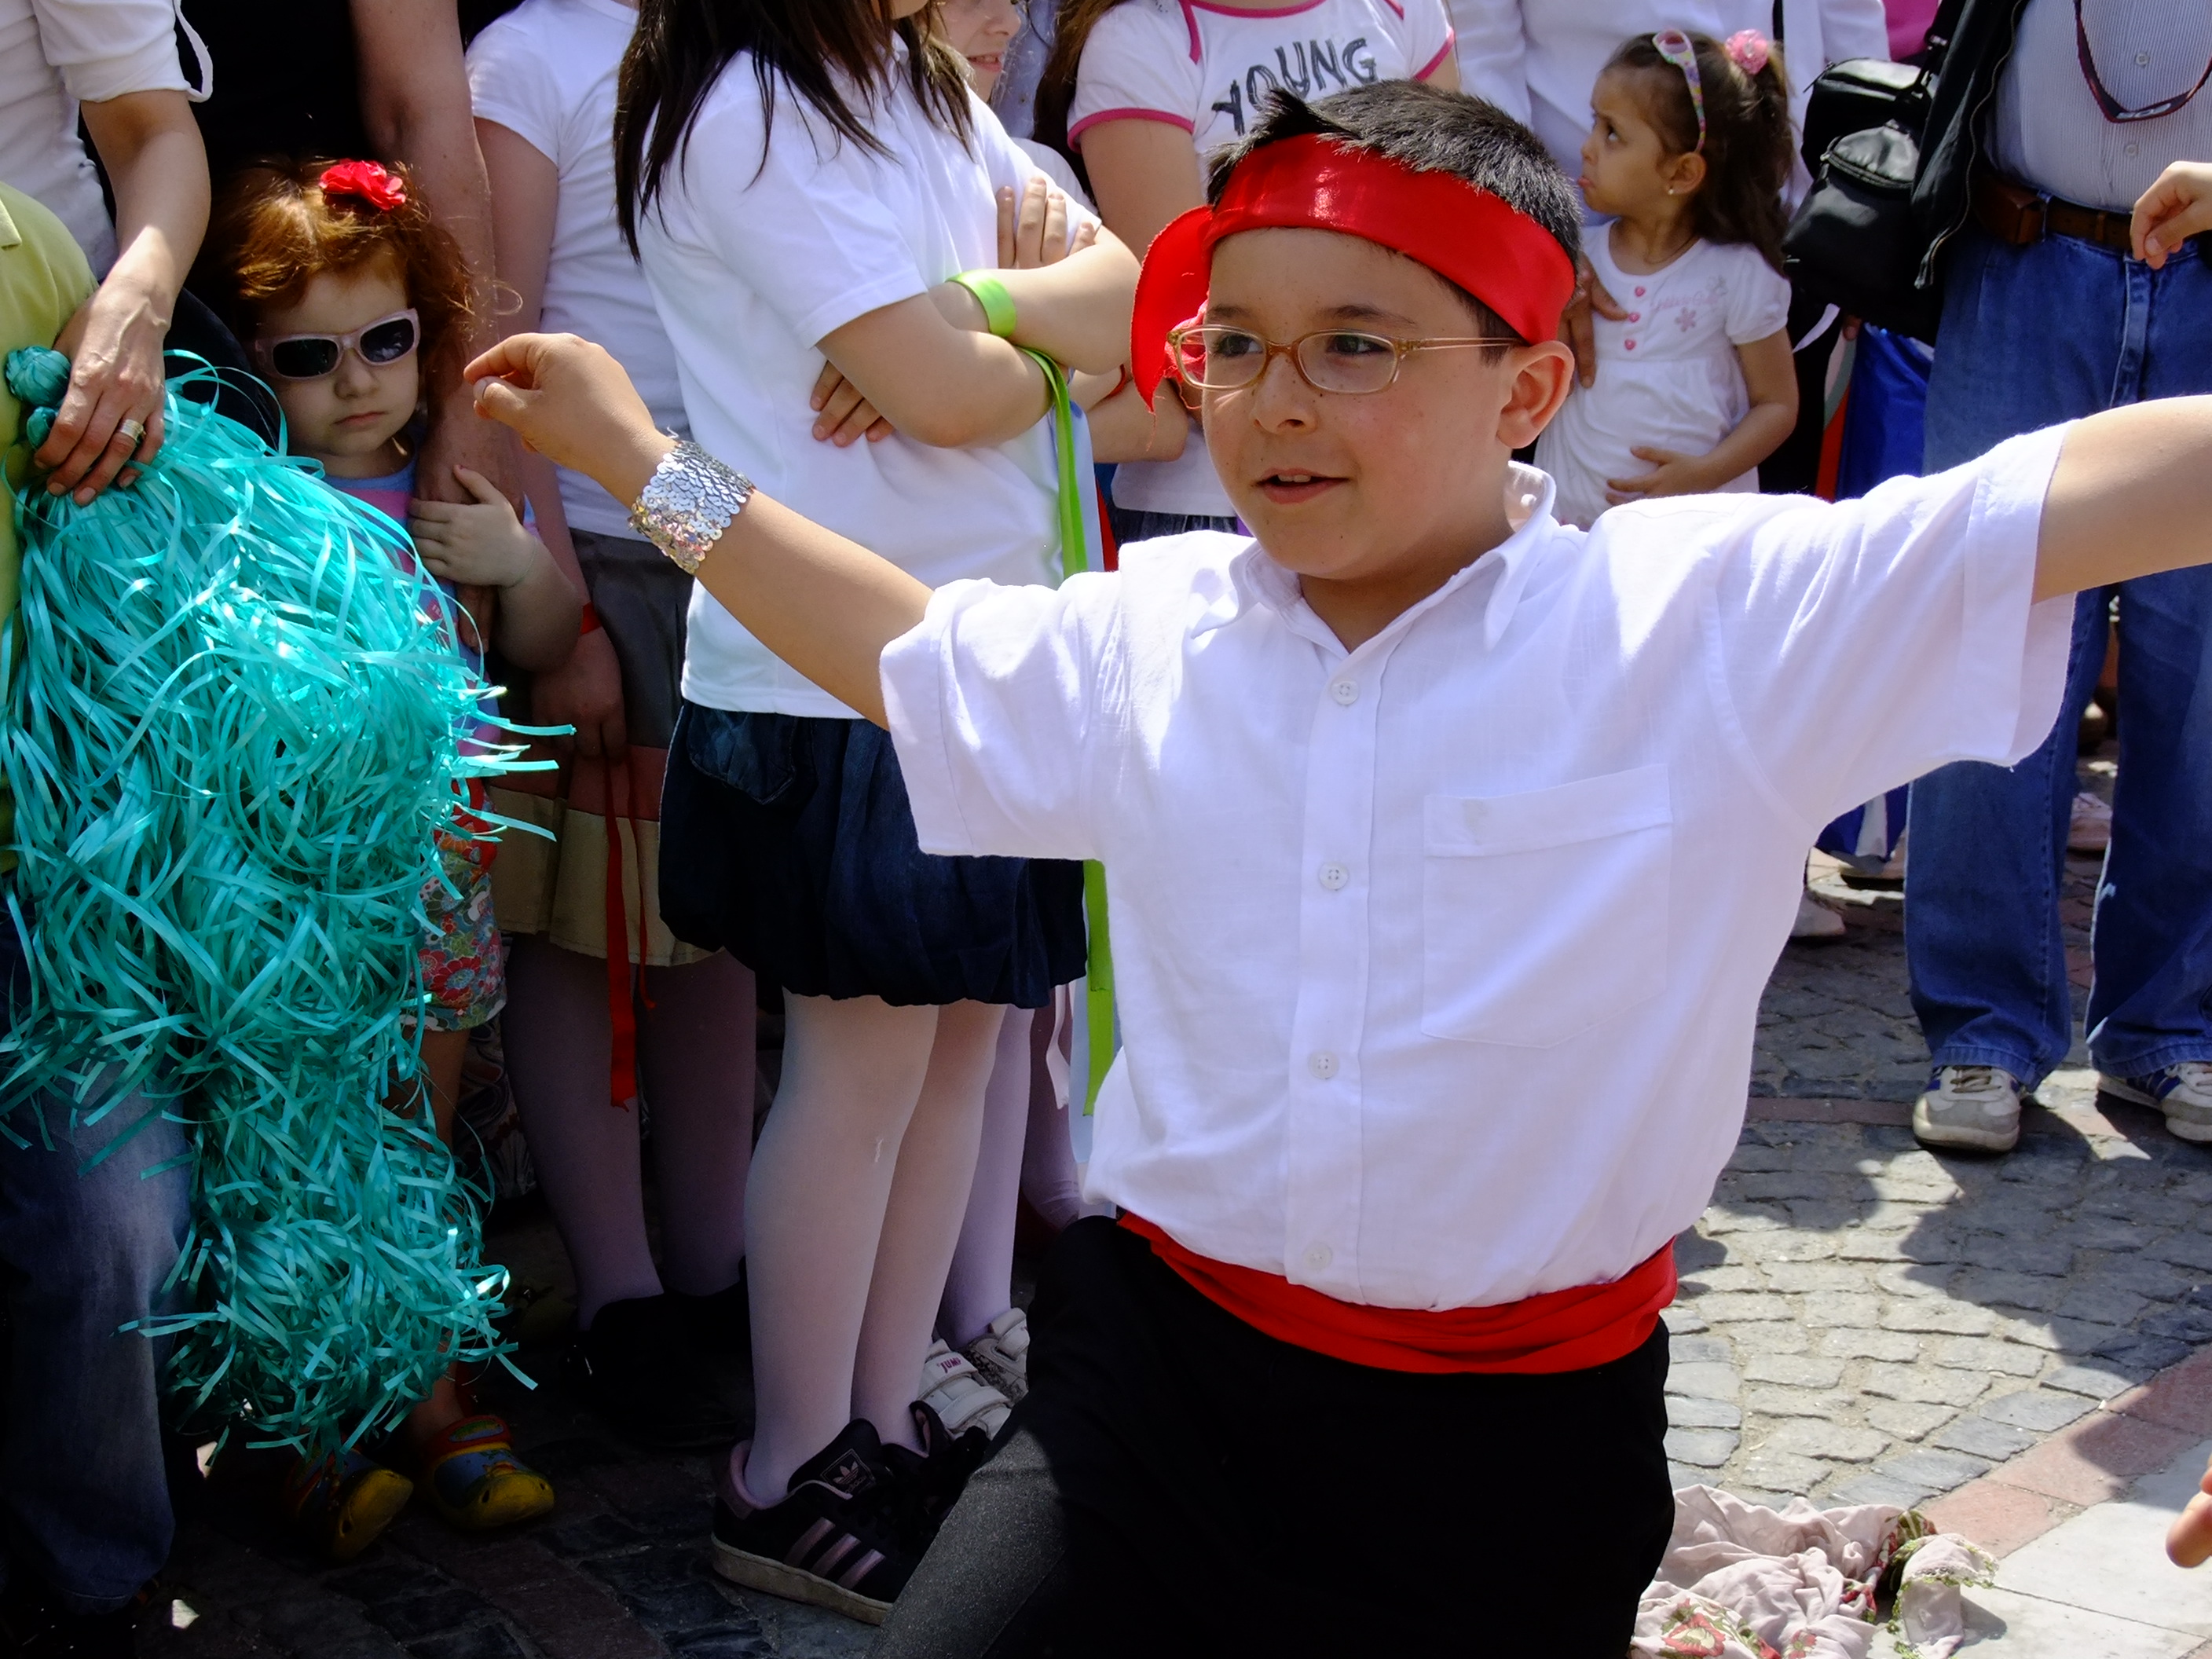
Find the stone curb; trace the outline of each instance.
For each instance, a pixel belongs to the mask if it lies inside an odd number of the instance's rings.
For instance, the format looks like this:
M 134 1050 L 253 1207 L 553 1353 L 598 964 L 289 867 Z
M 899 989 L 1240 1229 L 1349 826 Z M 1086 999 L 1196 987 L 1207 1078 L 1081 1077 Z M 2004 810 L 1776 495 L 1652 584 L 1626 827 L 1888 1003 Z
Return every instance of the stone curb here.
M 2166 1467 L 2183 1451 L 2212 1436 L 2212 1347 L 2160 1371 L 2141 1386 L 2126 1388 L 1978 1478 L 1923 1505 L 1925 1512 L 1940 1529 L 1959 1533 L 2001 1559 L 2088 1507 L 2122 1497 L 2136 1479 Z M 2047 1380 L 2044 1388 L 2088 1392 L 2100 1379 L 2121 1380 L 2089 1367 L 2074 1367 Z

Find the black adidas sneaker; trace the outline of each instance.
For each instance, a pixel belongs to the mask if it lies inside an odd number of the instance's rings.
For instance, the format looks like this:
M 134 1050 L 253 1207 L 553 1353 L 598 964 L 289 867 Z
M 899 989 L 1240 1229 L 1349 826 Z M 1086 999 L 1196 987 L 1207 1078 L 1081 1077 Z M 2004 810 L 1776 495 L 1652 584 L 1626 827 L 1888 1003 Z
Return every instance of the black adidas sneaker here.
M 715 1505 L 712 1532 L 715 1571 L 722 1577 L 747 1588 L 829 1608 L 868 1624 L 881 1624 L 921 1556 L 897 1513 L 897 1492 L 872 1425 L 856 1419 L 830 1444 L 794 1473 L 785 1500 L 765 1506 L 726 1481 Z
M 957 1436 L 951 1434 L 933 1407 L 917 1401 L 908 1407 L 924 1449 L 918 1453 L 897 1443 L 883 1448 L 883 1462 L 892 1480 L 893 1492 L 889 1502 L 907 1543 L 917 1556 L 925 1552 L 972 1474 L 988 1455 L 993 1443 L 989 1434 L 978 1425 Z

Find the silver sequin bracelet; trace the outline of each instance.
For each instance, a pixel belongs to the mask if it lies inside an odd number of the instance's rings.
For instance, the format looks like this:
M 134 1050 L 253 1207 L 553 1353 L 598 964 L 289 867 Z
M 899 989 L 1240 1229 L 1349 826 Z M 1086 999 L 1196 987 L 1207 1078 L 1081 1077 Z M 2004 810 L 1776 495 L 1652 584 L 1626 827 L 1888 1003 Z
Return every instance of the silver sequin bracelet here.
M 690 441 L 680 439 L 659 462 L 629 513 L 629 523 L 688 575 L 696 576 L 704 556 L 747 505 L 756 489 L 750 480 Z

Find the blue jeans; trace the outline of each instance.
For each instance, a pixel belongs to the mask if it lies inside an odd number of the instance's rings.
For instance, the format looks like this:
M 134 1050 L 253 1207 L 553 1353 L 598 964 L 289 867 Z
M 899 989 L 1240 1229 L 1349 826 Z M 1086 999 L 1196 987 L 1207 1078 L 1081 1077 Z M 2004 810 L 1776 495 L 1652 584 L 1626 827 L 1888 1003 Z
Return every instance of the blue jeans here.
M 4 1440 L 0 1442 L 0 1514 L 9 1566 L 43 1578 L 70 1611 L 91 1615 L 118 1610 L 163 1566 L 173 1540 L 173 1518 L 162 1456 L 157 1370 L 166 1345 L 119 1328 L 161 1308 L 161 1286 L 180 1253 L 188 1224 L 189 1170 L 176 1166 L 149 1177 L 144 1173 L 185 1153 L 183 1128 L 165 1118 L 149 1123 L 99 1164 L 85 1166 L 143 1115 L 143 1102 L 135 1096 L 120 1102 L 94 1127 L 74 1125 L 66 1102 L 39 1102 L 53 1147 L 39 1133 L 39 1109 L 19 1109 L 8 1125 L 31 1144 L 22 1149 L 0 1136 L 0 1261 L 13 1332 Z M 24 960 L 11 922 L 0 912 L 0 977 L 11 998 L 21 987 Z
M 2121 736 L 2113 832 L 2095 909 L 2087 1030 L 2092 1060 L 2106 1073 L 2134 1077 L 2184 1060 L 2212 1058 L 2212 569 L 2194 567 L 2080 594 L 2063 706 L 2041 749 L 2010 769 L 1968 762 L 1942 768 L 1911 786 L 1906 940 L 1913 1003 L 1936 1065 L 1997 1065 L 2033 1086 L 2063 1060 L 2070 1046 L 2072 1008 L 2057 907 L 2075 771 L 2075 729 L 2101 665 L 2110 601 L 2119 598 Z M 1925 465 L 1931 472 L 1967 460 L 2008 436 L 2119 404 L 2212 391 L 2212 270 L 2187 246 L 2160 271 L 2081 240 L 2055 237 L 2023 249 L 2006 246 L 1970 229 L 1954 260 L 1929 396 Z

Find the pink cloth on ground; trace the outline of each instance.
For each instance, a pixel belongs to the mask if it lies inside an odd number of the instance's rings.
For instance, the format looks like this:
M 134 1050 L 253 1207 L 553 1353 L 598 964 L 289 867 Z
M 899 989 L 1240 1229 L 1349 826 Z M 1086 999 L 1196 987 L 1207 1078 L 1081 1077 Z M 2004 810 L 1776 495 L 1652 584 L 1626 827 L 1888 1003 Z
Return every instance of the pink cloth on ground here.
M 1935 1533 L 1918 1512 L 1880 1504 L 1820 1510 L 1802 1498 L 1778 1512 L 1700 1485 L 1677 1491 L 1674 1528 L 1656 1578 L 1643 1597 L 1630 1650 L 1635 1659 L 1865 1659 L 1874 1647 L 1876 1589 L 1894 1568 L 1899 1575 L 1893 1627 L 1916 1659 L 1948 1659 L 1965 1635 L 1960 1587 L 1991 1583 L 1996 1565 L 1984 1551 L 1955 1534 Z

